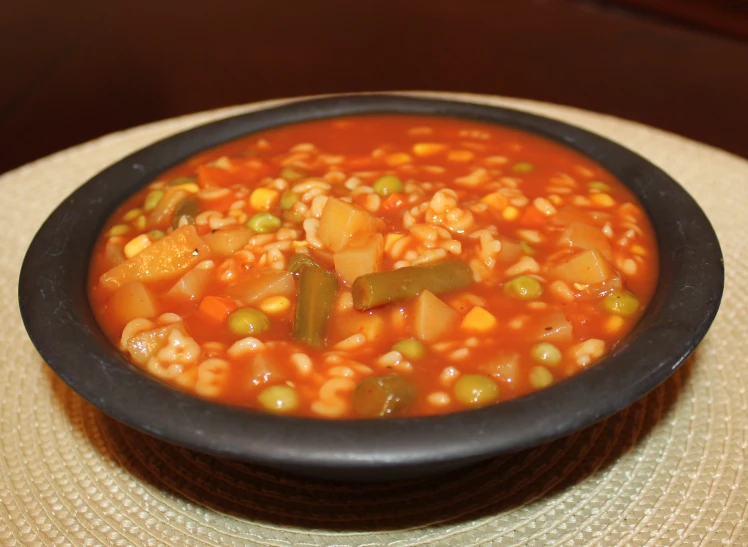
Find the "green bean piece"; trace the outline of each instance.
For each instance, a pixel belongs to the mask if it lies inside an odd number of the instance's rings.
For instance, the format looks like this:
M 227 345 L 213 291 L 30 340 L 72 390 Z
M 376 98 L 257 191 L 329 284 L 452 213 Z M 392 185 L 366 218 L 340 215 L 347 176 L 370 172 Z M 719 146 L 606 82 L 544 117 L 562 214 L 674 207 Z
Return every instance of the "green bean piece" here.
M 257 399 L 260 404 L 265 410 L 276 413 L 282 414 L 290 412 L 298 408 L 300 400 L 298 394 L 295 389 L 287 385 L 275 385 L 266 388 L 260 392 Z
M 148 233 L 153 241 L 156 241 L 163 238 L 165 235 L 163 231 L 159 230 L 153 230 L 149 232 Z
M 299 200 L 299 196 L 295 193 L 287 189 L 282 195 L 280 201 L 280 205 L 282 210 L 286 210 L 291 209 L 295 203 Z
M 239 336 L 245 336 L 262 333 L 270 329 L 271 324 L 269 318 L 260 310 L 248 307 L 236 310 L 228 317 L 228 327 L 231 332 Z
M 529 162 L 518 162 L 512 166 L 512 171 L 516 173 L 521 174 L 528 173 L 534 170 L 534 165 Z
M 166 186 L 177 186 L 185 184 L 196 183 L 196 178 L 187 176 L 181 176 L 173 179 L 168 182 Z
M 297 294 L 297 298 L 293 328 L 293 338 L 306 343 L 313 347 L 323 347 L 325 343 L 325 333 L 327 324 L 338 289 L 337 276 L 318 266 L 307 265 L 300 270 Z
M 638 298 L 633 294 L 627 291 L 625 292 L 612 292 L 605 296 L 603 300 L 603 306 L 608 312 L 623 316 L 630 316 L 636 313 L 640 305 Z
M 411 403 L 417 391 L 411 381 L 401 375 L 386 375 L 366 378 L 359 383 L 353 394 L 353 408 L 357 415 L 371 418 L 388 416 L 399 413 Z
M 391 349 L 398 352 L 410 361 L 421 359 L 425 354 L 425 347 L 420 341 L 413 339 L 405 339 L 394 344 Z
M 356 278 L 352 286 L 352 291 L 354 306 L 357 310 L 366 310 L 393 302 L 403 301 L 416 296 L 424 290 L 437 294 L 464 288 L 471 284 L 473 280 L 472 270 L 465 262 L 455 259 L 431 264 L 407 267 L 389 271 L 366 274 Z
M 596 190 L 602 192 L 610 192 L 611 190 L 610 186 L 606 183 L 601 181 L 593 181 L 588 183 L 588 188 L 592 190 Z
M 504 292 L 509 296 L 522 300 L 532 300 L 540 297 L 543 293 L 543 285 L 536 279 L 529 276 L 520 276 L 513 278 L 504 283 Z
M 301 179 L 309 174 L 303 169 L 299 167 L 294 167 L 288 166 L 283 168 L 280 174 L 280 177 L 288 181 L 293 181 Z
M 404 188 L 402 181 L 396 175 L 384 175 L 376 180 L 373 185 L 374 192 L 381 196 L 387 196 L 393 193 L 402 192 Z
M 143 209 L 146 211 L 150 211 L 154 209 L 158 204 L 164 195 L 164 190 L 153 190 L 147 194 L 144 203 Z
M 552 373 L 546 368 L 542 366 L 536 366 L 531 369 L 529 376 L 530 384 L 536 389 L 541 389 L 549 386 L 553 384 L 554 380 Z
M 200 212 L 197 200 L 193 197 L 187 197 L 178 204 L 175 211 L 172 223 L 172 228 L 177 228 L 180 224 L 182 217 L 185 217 L 188 224 L 194 224 L 196 217 Z
M 479 374 L 465 374 L 456 381 L 454 387 L 454 394 L 456 399 L 465 405 L 474 407 L 483 406 L 497 401 L 499 397 L 499 389 L 495 382 L 487 376 Z
M 555 366 L 559 364 L 562 358 L 561 351 L 553 344 L 543 342 L 534 345 L 531 349 L 531 357 L 536 361 L 541 364 L 549 366 Z
M 259 234 L 272 233 L 277 231 L 282 225 L 281 219 L 268 212 L 262 212 L 254 215 L 248 221 L 247 226 Z
M 321 268 L 320 264 L 316 261 L 308 254 L 302 254 L 298 253 L 300 254 L 295 254 L 290 257 L 288 263 L 288 270 L 295 274 L 300 273 L 302 269 L 308 266 L 313 266 Z

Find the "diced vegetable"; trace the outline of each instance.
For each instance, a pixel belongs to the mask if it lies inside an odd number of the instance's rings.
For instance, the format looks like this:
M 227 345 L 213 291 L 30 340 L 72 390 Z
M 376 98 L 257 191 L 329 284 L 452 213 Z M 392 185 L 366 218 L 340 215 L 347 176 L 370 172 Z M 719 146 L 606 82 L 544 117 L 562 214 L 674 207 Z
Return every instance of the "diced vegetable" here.
M 520 357 L 518 353 L 510 351 L 501 351 L 491 357 L 488 362 L 482 365 L 479 369 L 497 380 L 509 384 L 515 382 L 518 376 L 520 367 Z
M 281 177 L 288 181 L 295 181 L 303 178 L 308 176 L 307 170 L 297 166 L 288 166 L 283 168 L 280 174 Z
M 307 254 L 295 254 L 290 257 L 288 261 L 288 270 L 295 274 L 299 273 L 304 267 L 309 266 L 314 266 L 321 267 L 320 264 Z
M 330 328 L 335 338 L 341 340 L 356 334 L 362 334 L 366 337 L 367 341 L 375 342 L 385 333 L 386 327 L 385 321 L 380 314 L 376 312 L 364 312 L 353 311 L 340 317 L 333 323 L 331 322 Z
M 145 282 L 164 281 L 176 278 L 199 262 L 210 257 L 210 251 L 192 225 L 186 225 L 174 231 L 162 239 L 157 241 L 132 258 L 112 268 L 100 277 L 100 281 L 103 286 L 112 289 L 119 287 L 130 281 L 141 281 Z
M 559 246 L 568 246 L 584 250 L 593 249 L 599 250 L 606 259 L 610 260 L 612 255 L 610 245 L 608 240 L 600 229 L 586 223 L 578 222 L 572 222 L 559 239 Z
M 157 313 L 157 308 L 156 301 L 152 293 L 141 282 L 133 281 L 123 285 L 114 292 L 110 298 L 107 305 L 108 312 L 116 322 L 119 325 L 123 326 L 133 319 L 140 318 L 153 318 Z
M 553 384 L 554 380 L 552 373 L 546 368 L 542 366 L 536 366 L 531 369 L 529 376 L 530 384 L 536 389 L 543 389 Z
M 189 196 L 188 192 L 178 188 L 170 187 L 172 188 L 166 188 L 163 195 L 152 210 L 148 213 L 147 222 L 148 226 L 153 227 L 164 228 L 171 225 L 176 210 L 180 203 Z
M 596 249 L 589 249 L 575 254 L 570 258 L 564 262 L 550 269 L 549 274 L 551 277 L 560 279 L 569 283 L 591 284 L 600 283 L 607 280 L 613 276 L 614 272 L 600 251 Z
M 559 364 L 562 357 L 561 352 L 554 344 L 543 342 L 534 345 L 531 349 L 531 357 L 539 363 L 548 366 L 555 366 Z
M 463 318 L 460 327 L 464 330 L 482 333 L 488 332 L 494 329 L 497 324 L 497 320 L 495 316 L 482 307 L 476 306 L 471 309 Z
M 268 211 L 272 209 L 279 199 L 279 192 L 273 189 L 261 187 L 254 189 L 250 197 L 250 205 L 254 210 L 261 211 Z
M 210 249 L 213 256 L 220 259 L 227 258 L 246 245 L 253 234 L 252 230 L 245 226 L 232 226 L 220 229 L 204 235 L 203 239 Z
M 461 376 L 455 383 L 453 390 L 456 399 L 466 406 L 477 407 L 486 405 L 497 401 L 499 397 L 499 389 L 495 382 L 487 376 L 479 374 L 466 374 Z
M 402 268 L 394 270 L 363 275 L 355 280 L 352 287 L 354 305 L 356 309 L 362 310 L 383 305 L 392 302 L 403 301 L 411 298 L 426 290 L 438 294 L 467 287 L 473 282 L 472 271 L 469 266 L 460 260 L 448 260 L 443 262 Z
M 299 196 L 295 193 L 290 190 L 286 190 L 282 195 L 280 201 L 280 206 L 284 211 L 289 209 L 299 200 Z
M 357 415 L 370 418 L 389 416 L 401 412 L 411 403 L 416 393 L 415 386 L 405 377 L 398 375 L 388 375 L 370 377 L 366 378 L 359 383 L 353 394 L 353 408 Z
M 276 413 L 283 414 L 296 410 L 300 403 L 299 395 L 294 388 L 287 385 L 275 385 L 265 388 L 258 396 L 258 401 L 265 410 Z
M 535 340 L 547 342 L 564 343 L 572 340 L 573 331 L 573 327 L 562 312 L 558 311 L 552 311 L 536 322 L 536 326 L 531 335 Z
M 269 268 L 258 268 L 250 272 L 247 277 L 235 284 L 229 287 L 227 291 L 230 295 L 241 300 L 247 304 L 252 304 L 256 302 L 272 296 L 292 296 L 295 292 L 294 275 L 290 272 L 277 270 Z
M 271 383 L 283 382 L 285 379 L 284 369 L 273 359 L 266 352 L 262 352 L 255 355 L 250 365 L 249 377 L 252 384 L 259 386 Z
M 130 354 L 133 361 L 140 366 L 146 365 L 149 359 L 155 355 L 158 351 L 167 345 L 169 336 L 173 330 L 179 331 L 182 335 L 187 336 L 184 326 L 180 321 L 157 329 L 143 331 L 129 338 L 126 344 L 126 349 Z
M 331 196 L 327 201 L 321 215 L 317 236 L 323 244 L 334 252 L 341 250 L 351 238 L 359 234 L 369 234 L 377 231 L 378 219 L 367 211 L 355 205 L 344 202 Z
M 231 314 L 228 319 L 228 327 L 231 332 L 238 336 L 258 335 L 270 329 L 271 323 L 268 317 L 262 311 L 249 307 L 238 309 Z
M 199 306 L 198 310 L 200 314 L 216 323 L 222 323 L 227 320 L 230 314 L 237 309 L 236 303 L 232 300 L 226 297 L 210 295 L 204 297 Z
M 384 237 L 379 233 L 363 234 L 352 238 L 346 246 L 333 255 L 334 264 L 336 273 L 347 283 L 352 283 L 360 276 L 380 271 L 384 249 Z
M 518 162 L 511 167 L 512 171 L 519 174 L 523 174 L 531 172 L 534 170 L 534 165 L 529 162 Z
M 404 188 L 402 181 L 396 175 L 385 175 L 375 181 L 372 187 L 375 193 L 379 194 L 381 196 L 387 196 L 397 192 L 402 192 Z
M 337 292 L 337 279 L 335 275 L 322 268 L 313 266 L 307 266 L 302 269 L 299 275 L 299 286 L 297 295 L 296 310 L 293 328 L 293 338 L 306 343 L 314 347 L 324 347 L 327 324 Z
M 539 298 L 543 293 L 543 286 L 536 278 L 523 275 L 512 278 L 504 283 L 504 293 L 512 297 L 522 300 L 533 300 Z
M 212 268 L 206 268 L 196 267 L 186 273 L 166 294 L 169 297 L 187 301 L 194 301 L 202 299 L 214 272 Z
M 415 300 L 413 314 L 413 327 L 416 338 L 422 341 L 429 342 L 437 340 L 454 329 L 457 325 L 459 321 L 459 314 L 452 308 L 428 290 L 424 290 Z
M 150 211 L 154 209 L 158 204 L 164 195 L 164 190 L 153 190 L 147 194 L 144 203 L 143 207 L 145 211 Z
M 501 264 L 514 264 L 524 253 L 522 243 L 515 242 L 510 240 L 500 239 L 501 244 L 501 248 L 496 257 L 497 262 Z

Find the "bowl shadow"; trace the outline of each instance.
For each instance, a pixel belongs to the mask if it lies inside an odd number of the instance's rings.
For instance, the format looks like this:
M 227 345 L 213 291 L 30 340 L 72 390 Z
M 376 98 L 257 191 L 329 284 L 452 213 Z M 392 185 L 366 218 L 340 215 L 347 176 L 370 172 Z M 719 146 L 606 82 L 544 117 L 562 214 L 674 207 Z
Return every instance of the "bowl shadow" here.
M 301 478 L 277 471 L 203 454 L 167 443 L 139 432 L 111 418 L 76 395 L 47 367 L 54 393 L 72 425 L 104 457 L 108 458 L 146 488 L 154 488 L 166 495 L 181 498 L 198 507 L 242 519 L 274 525 L 338 531 L 377 531 L 409 529 L 433 525 L 456 524 L 511 511 L 551 496 L 557 496 L 593 475 L 603 472 L 636 446 L 645 442 L 657 425 L 671 415 L 700 358 L 698 349 L 677 372 L 649 394 L 620 412 L 586 429 L 534 448 L 503 456 L 463 469 L 434 477 L 390 483 L 333 483 Z M 73 419 L 75 414 L 85 414 L 85 419 Z

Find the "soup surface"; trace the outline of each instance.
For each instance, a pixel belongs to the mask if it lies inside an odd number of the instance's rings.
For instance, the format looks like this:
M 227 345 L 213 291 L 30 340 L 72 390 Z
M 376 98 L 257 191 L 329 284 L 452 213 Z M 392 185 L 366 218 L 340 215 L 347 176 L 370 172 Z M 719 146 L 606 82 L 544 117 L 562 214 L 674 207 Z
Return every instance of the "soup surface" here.
M 549 386 L 594 365 L 634 326 L 654 292 L 657 275 L 657 253 L 653 230 L 633 194 L 597 163 L 559 144 L 517 130 L 465 120 L 419 116 L 379 115 L 329 119 L 273 128 L 209 150 L 164 173 L 118 208 L 100 235 L 93 254 L 89 284 L 90 302 L 104 332 L 138 368 L 180 389 L 217 402 L 284 414 L 339 419 L 426 415 L 458 411 L 514 398 Z

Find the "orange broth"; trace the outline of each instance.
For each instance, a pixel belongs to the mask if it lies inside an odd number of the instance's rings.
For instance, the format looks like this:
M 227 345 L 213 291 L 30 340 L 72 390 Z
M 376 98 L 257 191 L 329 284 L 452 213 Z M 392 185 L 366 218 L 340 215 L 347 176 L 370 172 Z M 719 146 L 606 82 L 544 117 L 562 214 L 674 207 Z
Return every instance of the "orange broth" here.
M 522 131 L 461 119 L 397 115 L 367 115 L 312 121 L 263 131 L 206 151 L 169 170 L 123 203 L 107 222 L 94 249 L 89 278 L 90 303 L 104 332 L 135 364 L 169 385 L 217 402 L 286 414 L 324 418 L 431 415 L 458 411 L 515 398 L 556 383 L 591 366 L 614 347 L 639 319 L 655 290 L 658 264 L 654 232 L 640 204 L 624 185 L 594 161 L 562 145 Z M 469 282 L 442 293 L 423 289 L 400 301 L 358 311 L 351 287 L 360 276 L 404 268 L 422 268 L 452 262 L 468 273 Z M 298 292 L 302 273 L 287 272 L 294 254 L 311 256 L 318 268 L 336 276 L 335 292 L 310 296 L 330 302 L 330 318 L 321 326 L 322 344 L 313 345 L 296 334 Z M 236 318 L 253 317 L 259 328 Z

